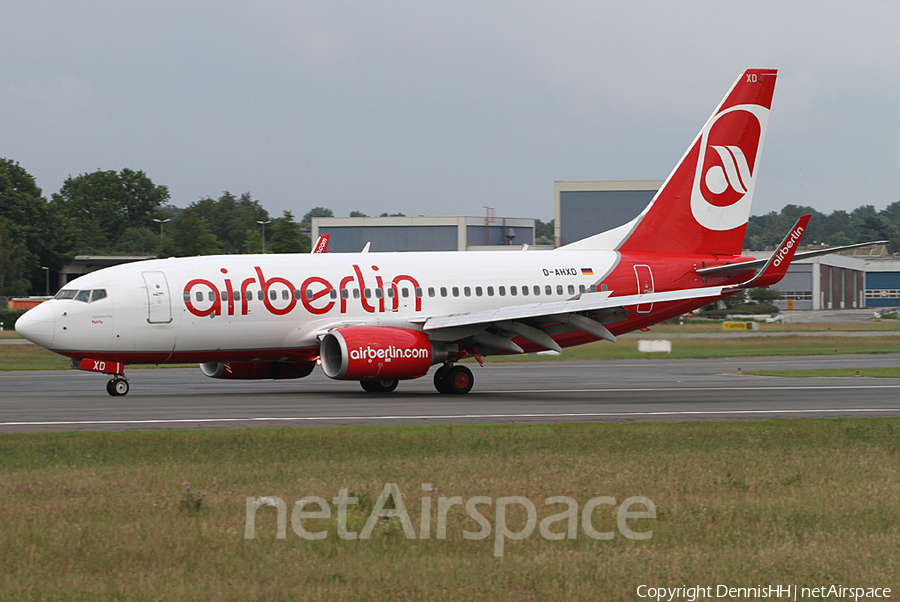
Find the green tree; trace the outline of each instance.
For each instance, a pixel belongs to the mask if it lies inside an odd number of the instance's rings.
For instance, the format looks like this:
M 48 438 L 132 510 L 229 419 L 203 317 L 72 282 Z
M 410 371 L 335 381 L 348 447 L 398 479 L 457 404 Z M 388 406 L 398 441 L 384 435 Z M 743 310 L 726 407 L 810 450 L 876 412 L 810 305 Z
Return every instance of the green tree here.
M 202 218 L 197 210 L 189 208 L 182 212 L 178 218 L 172 220 L 171 236 L 167 236 L 164 240 L 160 250 L 160 256 L 187 256 L 216 254 L 220 252 L 220 247 L 218 241 L 211 231 L 206 221 Z
M 20 288 L 18 283 L 23 279 L 28 283 L 27 290 L 44 292 L 45 285 L 45 275 L 42 265 L 54 271 L 58 270 L 72 257 L 73 229 L 66 219 L 50 207 L 37 186 L 34 178 L 16 162 L 6 159 L 0 159 L 0 218 L 4 221 L 7 250 L 16 249 L 17 259 L 6 264 L 6 270 L 19 270 L 17 274 L 6 273 L 7 283 L 16 282 L 16 289 Z
M 320 207 L 315 207 L 306 213 L 303 217 L 300 223 L 300 228 L 307 230 L 311 229 L 311 219 L 314 217 L 333 217 L 334 215 L 331 209 Z
M 546 223 L 536 218 L 535 223 L 535 244 L 548 245 L 554 245 L 555 227 L 555 220 L 553 219 Z
M 776 289 L 758 287 L 749 290 L 748 295 L 751 299 L 761 304 L 766 303 L 770 303 L 781 298 L 781 292 Z
M 153 217 L 157 216 L 161 207 L 169 198 L 168 187 L 156 185 L 141 171 L 134 171 L 127 168 L 118 173 L 114 171 L 100 171 L 67 178 L 59 192 L 52 196 L 51 205 L 74 223 L 77 234 L 76 239 L 77 250 L 108 250 L 116 246 L 119 238 L 128 227 L 143 227 L 150 228 L 154 226 Z
M 349 215 L 349 217 L 353 218 L 354 217 L 369 217 L 365 213 L 358 211 L 351 211 Z
M 300 226 L 294 220 L 292 212 L 285 210 L 282 217 L 272 222 L 271 229 L 271 242 L 266 246 L 270 251 L 276 253 L 302 253 L 311 251 L 311 244 L 308 236 L 300 231 Z
M 0 218 L 0 296 L 17 296 L 26 294 L 28 287 L 28 282 L 24 275 L 24 264 L 27 250 L 24 244 L 15 241 L 6 225 L 6 218 Z
M 258 252 L 259 248 L 253 249 L 246 248 L 246 242 L 255 230 L 260 230 L 257 221 L 266 221 L 270 219 L 267 211 L 247 192 L 236 198 L 232 193 L 225 191 L 218 199 L 206 198 L 192 203 L 189 208 L 195 210 L 206 222 L 226 253 Z
M 155 253 L 161 243 L 161 239 L 159 234 L 148 228 L 142 227 L 128 227 L 120 237 L 115 250 L 126 254 L 149 253 Z
M 896 249 L 900 248 L 900 229 L 889 219 L 883 215 L 870 216 L 864 217 L 858 229 L 855 242 L 865 242 L 877 240 L 888 240 L 891 249 Z
M 401 213 L 392 213 L 390 214 L 386 212 L 385 212 L 379 215 L 379 217 L 405 217 L 405 214 Z

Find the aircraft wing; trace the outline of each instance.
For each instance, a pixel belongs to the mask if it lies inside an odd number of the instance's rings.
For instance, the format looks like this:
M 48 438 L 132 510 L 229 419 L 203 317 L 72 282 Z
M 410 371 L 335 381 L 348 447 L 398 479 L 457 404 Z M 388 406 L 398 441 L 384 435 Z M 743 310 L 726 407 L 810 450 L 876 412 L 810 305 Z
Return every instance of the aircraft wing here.
M 603 339 L 615 341 L 616 337 L 604 326 L 604 322 L 619 321 L 628 311 L 624 308 L 628 306 L 721 296 L 726 287 L 718 286 L 620 296 L 613 296 L 612 291 L 582 294 L 579 298 L 565 301 L 511 306 L 496 309 L 428 317 L 417 321 L 434 341 L 460 341 L 471 338 L 474 342 L 517 353 L 523 352 L 522 348 L 509 339 L 519 336 L 551 350 L 560 351 L 560 348 L 544 330 L 524 322 L 524 320 L 546 324 L 563 323 Z M 585 316 L 582 312 L 595 314 L 600 320 Z
M 704 277 L 725 275 L 731 273 L 757 269 L 763 267 L 769 259 L 759 259 L 741 263 L 724 265 L 698 269 L 696 273 Z M 825 249 L 796 253 L 794 257 L 794 261 L 816 257 L 839 252 L 846 250 L 870 246 L 878 244 L 886 244 L 890 241 L 884 240 L 832 247 Z

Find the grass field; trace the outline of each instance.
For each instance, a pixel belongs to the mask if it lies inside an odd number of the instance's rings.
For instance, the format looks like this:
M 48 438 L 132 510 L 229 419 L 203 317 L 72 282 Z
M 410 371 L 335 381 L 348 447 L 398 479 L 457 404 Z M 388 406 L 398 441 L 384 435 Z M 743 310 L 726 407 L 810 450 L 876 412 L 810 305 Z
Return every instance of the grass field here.
M 3 600 L 287 600 L 313 599 L 490 600 L 634 600 L 636 586 L 795 584 L 900 587 L 900 520 L 900 419 L 835 419 L 728 423 L 509 425 L 109 432 L 0 436 L 0 590 Z M 522 541 L 505 541 L 503 557 L 495 557 L 496 504 L 479 506 L 493 528 L 487 540 L 464 539 L 461 531 L 479 531 L 480 527 L 459 504 L 447 513 L 447 539 L 436 539 L 437 503 L 445 496 L 527 497 L 535 503 L 538 522 L 565 509 L 565 505 L 544 505 L 545 497 L 569 496 L 579 504 L 576 539 L 547 540 L 536 530 Z M 327 531 L 320 541 L 303 540 L 292 531 L 291 508 L 299 499 L 317 495 L 330 502 L 342 488 L 361 497 L 361 507 L 347 512 L 347 529 L 360 531 L 385 483 L 397 483 L 416 534 L 420 534 L 422 498 L 431 499 L 431 539 L 406 539 L 400 519 L 379 518 L 370 539 L 345 541 L 336 536 L 335 504 L 330 519 L 305 520 L 305 529 Z M 624 538 L 616 528 L 615 505 L 599 505 L 590 519 L 597 530 L 615 533 L 609 541 L 587 537 L 579 511 L 595 496 L 612 496 L 618 505 L 630 496 L 645 496 L 655 504 L 656 518 L 630 519 L 628 528 L 653 535 L 643 542 Z M 287 538 L 276 539 L 276 508 L 261 508 L 257 513 L 254 539 L 245 539 L 246 497 L 277 496 L 287 504 Z M 525 508 L 510 505 L 506 520 L 513 532 L 525 527 Z M 551 531 L 565 532 L 566 522 L 556 522 Z

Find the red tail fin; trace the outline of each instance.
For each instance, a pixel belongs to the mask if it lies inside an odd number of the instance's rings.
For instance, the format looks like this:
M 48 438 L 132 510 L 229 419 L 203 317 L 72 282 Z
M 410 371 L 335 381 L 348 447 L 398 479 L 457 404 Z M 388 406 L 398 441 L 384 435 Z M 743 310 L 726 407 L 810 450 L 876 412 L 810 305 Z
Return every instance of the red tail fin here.
M 763 142 L 776 79 L 776 70 L 755 69 L 744 72 L 737 80 L 650 204 L 632 225 L 633 229 L 617 247 L 622 251 L 644 251 L 738 255 L 741 250 L 752 200 Z

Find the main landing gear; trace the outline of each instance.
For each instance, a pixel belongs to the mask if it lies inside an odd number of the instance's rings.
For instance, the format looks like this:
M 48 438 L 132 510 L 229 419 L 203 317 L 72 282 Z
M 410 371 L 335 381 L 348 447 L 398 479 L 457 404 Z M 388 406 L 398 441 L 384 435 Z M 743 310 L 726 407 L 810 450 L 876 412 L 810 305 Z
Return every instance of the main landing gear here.
M 474 378 L 472 372 L 466 366 L 460 365 L 445 364 L 438 369 L 434 375 L 434 385 L 437 391 L 442 394 L 451 394 L 460 395 L 468 393 L 471 389 L 474 383 Z
M 129 391 L 129 383 L 122 375 L 118 375 L 109 381 L 108 382 L 106 388 L 109 395 L 114 396 L 125 396 Z
M 398 385 L 398 380 L 361 380 L 360 383 L 361 387 L 367 392 L 372 393 L 389 393 L 395 390 Z

